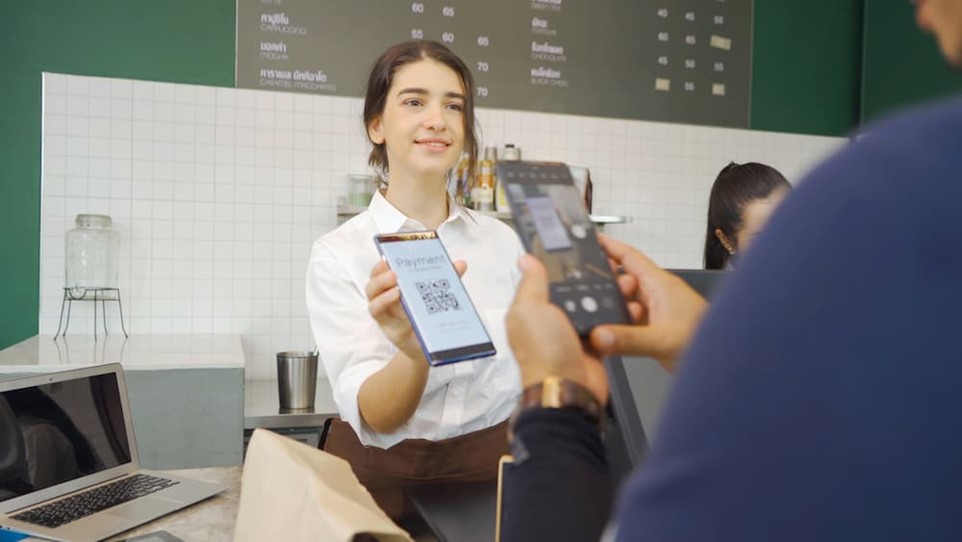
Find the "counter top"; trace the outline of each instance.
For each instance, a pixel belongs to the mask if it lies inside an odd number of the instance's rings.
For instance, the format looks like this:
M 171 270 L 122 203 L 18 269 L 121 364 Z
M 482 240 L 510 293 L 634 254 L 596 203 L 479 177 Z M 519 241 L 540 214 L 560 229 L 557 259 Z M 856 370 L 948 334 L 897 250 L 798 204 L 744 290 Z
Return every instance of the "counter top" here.
M 106 337 L 71 336 L 61 337 L 55 340 L 49 335 L 37 335 L 0 351 L 0 370 L 7 372 L 44 372 L 85 367 L 110 363 L 120 363 L 128 370 L 203 368 L 245 368 L 245 357 L 240 336 L 232 334 L 183 334 L 161 335 L 132 335 L 127 339 L 121 334 L 113 334 Z
M 133 529 L 109 538 L 108 540 L 122 542 L 133 537 L 164 530 L 184 541 L 228 542 L 233 539 L 234 526 L 239 504 L 242 470 L 241 466 L 207 468 L 164 471 L 171 474 L 200 480 L 223 484 L 228 487 L 225 491 L 206 500 L 164 516 Z M 41 538 L 27 537 L 20 542 L 43 542 Z
M 338 416 L 338 411 L 333 399 L 329 381 L 323 377 L 318 377 L 317 383 L 314 408 L 313 412 L 289 412 L 281 413 L 279 409 L 278 389 L 277 380 L 254 380 L 245 382 L 244 421 L 244 430 L 259 428 L 287 428 L 318 427 L 323 426 L 327 419 Z
M 601 226 L 608 224 L 625 224 L 633 222 L 633 216 L 621 216 L 590 214 L 589 217 L 592 223 Z M 351 206 L 339 204 L 336 209 L 337 216 L 340 223 L 366 210 L 367 206 Z M 512 213 L 508 211 L 500 211 L 476 210 L 474 211 L 506 222 L 513 223 L 514 217 Z

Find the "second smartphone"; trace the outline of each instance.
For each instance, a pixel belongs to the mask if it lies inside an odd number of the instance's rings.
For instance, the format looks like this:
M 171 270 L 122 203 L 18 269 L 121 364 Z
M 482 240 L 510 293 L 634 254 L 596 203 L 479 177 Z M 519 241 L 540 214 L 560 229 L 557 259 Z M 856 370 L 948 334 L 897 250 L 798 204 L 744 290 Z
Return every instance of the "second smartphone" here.
M 550 295 L 552 302 L 563 309 L 580 335 L 587 335 L 598 324 L 623 324 L 629 321 L 627 308 L 612 274 L 606 255 L 598 242 L 596 228 L 592 222 L 567 166 L 561 163 L 504 161 L 497 163 L 497 179 L 503 184 L 517 230 L 527 251 L 537 257 L 546 267 L 550 281 Z
M 375 235 L 375 242 L 381 254 L 396 275 L 402 303 L 426 357 L 431 366 L 496 355 L 496 350 L 442 243 L 434 230 Z

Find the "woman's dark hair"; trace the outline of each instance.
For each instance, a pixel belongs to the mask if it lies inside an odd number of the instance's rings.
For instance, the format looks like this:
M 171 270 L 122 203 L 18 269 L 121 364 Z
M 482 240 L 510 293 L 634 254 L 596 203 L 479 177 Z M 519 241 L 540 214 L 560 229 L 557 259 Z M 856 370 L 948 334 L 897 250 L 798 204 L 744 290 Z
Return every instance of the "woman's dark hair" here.
M 394 45 L 387 49 L 374 64 L 371 70 L 366 89 L 363 117 L 365 133 L 372 122 L 383 113 L 390 88 L 397 70 L 407 64 L 424 59 L 434 60 L 449 67 L 459 76 L 464 87 L 465 102 L 463 111 L 464 129 L 464 150 L 468 155 L 467 171 L 474 172 L 478 154 L 478 140 L 475 130 L 474 101 L 474 82 L 470 71 L 465 63 L 443 44 L 434 41 L 414 40 Z M 375 144 L 370 152 L 368 162 L 384 180 L 389 169 L 388 159 L 385 144 Z M 458 186 L 458 195 L 463 195 L 460 191 L 471 188 L 469 182 L 467 186 Z
M 706 269 L 725 269 L 731 256 L 722 244 L 715 232 L 718 228 L 730 239 L 735 240 L 737 233 L 743 226 L 742 212 L 747 205 L 754 201 L 767 198 L 773 193 L 780 190 L 791 190 L 791 185 L 779 171 L 764 164 L 751 162 L 742 164 L 731 162 L 720 171 L 713 184 L 709 200 L 704 255 L 704 264 Z

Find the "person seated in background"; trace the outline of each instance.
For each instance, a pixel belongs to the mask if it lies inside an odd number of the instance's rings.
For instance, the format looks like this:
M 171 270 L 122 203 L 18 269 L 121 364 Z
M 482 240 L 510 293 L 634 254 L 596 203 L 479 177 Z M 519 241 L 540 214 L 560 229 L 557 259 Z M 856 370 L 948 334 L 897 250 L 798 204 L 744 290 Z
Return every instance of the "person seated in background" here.
M 618 541 L 693 541 L 962 540 L 962 433 L 956 429 L 962 408 L 962 371 L 957 340 L 962 300 L 962 100 L 957 99 L 888 120 L 868 129 L 873 134 L 854 143 L 814 170 L 782 205 L 706 311 L 698 295 L 630 247 L 609 239 L 602 241 L 610 257 L 627 272 L 618 282 L 629 301 L 635 325 L 596 327 L 584 347 L 562 310 L 550 303 L 544 268 L 529 255 L 522 258 L 523 277 L 508 317 L 508 334 L 522 373 L 525 400 L 512 422 L 514 465 L 504 476 L 501 540 L 597 541 L 605 528 L 611 487 L 597 415 L 608 398 L 608 382 L 600 356 L 621 353 L 653 356 L 678 371 L 645 465 L 624 486 L 613 532 Z M 936 34 L 943 54 L 956 67 L 962 66 L 962 0 L 915 1 L 918 23 Z M 545 397 L 546 391 L 567 390 L 561 397 Z
M 779 171 L 767 165 L 753 162 L 741 164 L 731 162 L 720 171 L 712 186 L 709 200 L 704 255 L 704 269 L 731 269 L 736 254 L 746 251 L 755 236 L 762 230 L 770 215 L 791 189 L 791 185 Z

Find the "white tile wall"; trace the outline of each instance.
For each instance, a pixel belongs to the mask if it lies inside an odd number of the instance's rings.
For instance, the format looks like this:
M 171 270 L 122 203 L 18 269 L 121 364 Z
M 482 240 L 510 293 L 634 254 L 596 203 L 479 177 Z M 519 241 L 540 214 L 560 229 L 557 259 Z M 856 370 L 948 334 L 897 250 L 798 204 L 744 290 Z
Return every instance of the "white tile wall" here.
M 128 329 L 133 333 L 240 333 L 248 360 L 248 379 L 272 376 L 274 351 L 313 348 L 303 297 L 303 276 L 312 240 L 335 227 L 335 201 L 346 189 L 346 174 L 366 172 L 367 142 L 360 127 L 361 99 L 53 74 L 44 74 L 40 332 L 53 334 L 57 328 L 64 278 L 64 236 L 78 213 L 110 214 L 122 239 L 120 280 Z M 768 162 L 796 182 L 809 167 L 845 143 L 844 139 L 483 108 L 477 112 L 483 145 L 517 144 L 525 159 L 557 160 L 590 167 L 595 189 L 594 213 L 631 216 L 632 223 L 607 227 L 610 234 L 640 247 L 665 267 L 700 267 L 708 192 L 715 175 L 729 160 Z M 70 333 L 90 333 L 93 320 L 92 303 L 74 303 Z M 108 304 L 108 328 L 119 333 L 119 317 Z

